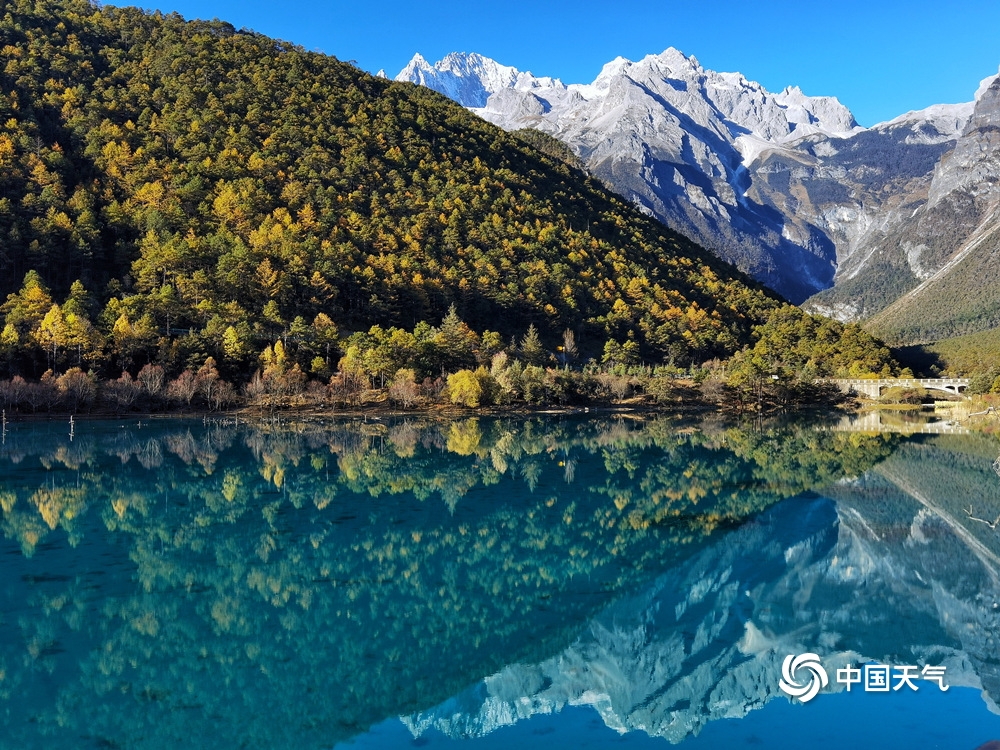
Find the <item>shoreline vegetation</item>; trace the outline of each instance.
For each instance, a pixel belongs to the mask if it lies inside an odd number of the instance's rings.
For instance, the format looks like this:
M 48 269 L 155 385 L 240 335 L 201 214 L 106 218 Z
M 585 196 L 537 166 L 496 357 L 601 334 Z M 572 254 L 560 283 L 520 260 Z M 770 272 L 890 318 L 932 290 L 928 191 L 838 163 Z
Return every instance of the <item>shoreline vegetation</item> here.
M 811 315 L 786 303 L 771 310 L 740 350 L 695 364 L 690 350 L 679 359 L 663 355 L 660 364 L 648 364 L 649 353 L 630 328 L 622 338 L 605 338 L 600 356 L 595 356 L 593 336 L 585 352 L 572 328 L 564 328 L 559 345 L 552 348 L 532 322 L 520 338 L 485 329 L 479 332 L 463 321 L 453 303 L 437 326 L 421 320 L 411 329 L 378 325 L 343 335 L 329 316 L 320 311 L 310 324 L 299 315 L 263 346 L 230 341 L 229 333 L 159 330 L 152 324 L 139 333 L 126 316 L 102 315 L 94 326 L 87 311 L 95 305 L 79 280 L 60 307 L 37 272 L 29 271 L 20 290 L 0 305 L 0 408 L 11 414 L 212 411 L 244 408 L 272 411 L 307 408 L 487 409 L 618 406 L 667 409 L 714 408 L 738 412 L 768 412 L 810 405 L 833 405 L 846 401 L 835 387 L 816 384 L 817 378 L 910 375 L 900 369 L 888 350 L 859 327 Z M 43 371 L 37 380 L 20 374 Z
M 882 376 L 892 373 L 888 352 L 863 334 L 851 348 L 848 328 L 787 306 L 754 331 L 757 342 L 732 356 L 682 368 L 671 363 L 653 366 L 640 362 L 641 347 L 630 337 L 622 344 L 609 338 L 600 359 L 583 360 L 572 330 L 566 329 L 555 351 L 547 350 L 533 324 L 522 337 L 505 343 L 496 331 L 473 331 L 451 307 L 437 328 L 421 321 L 412 331 L 378 326 L 340 338 L 333 323 L 321 313 L 312 326 L 295 324 L 257 355 L 258 368 L 240 375 L 227 360 L 221 368 L 214 357 L 207 356 L 199 367 L 169 368 L 150 358 L 139 369 L 122 369 L 118 378 L 101 378 L 98 370 L 66 365 L 74 354 L 66 342 L 49 342 L 46 331 L 54 304 L 46 316 L 24 314 L 25 300 L 48 292 L 35 275 L 30 273 L 20 294 L 9 296 L 0 313 L 21 323 L 26 332 L 19 357 L 7 357 L 7 371 L 43 356 L 50 366 L 37 381 L 17 375 L 0 381 L 0 405 L 6 418 L 44 414 L 84 414 L 120 416 L 132 413 L 214 413 L 240 410 L 259 415 L 314 410 L 427 412 L 445 410 L 502 412 L 604 408 L 681 412 L 713 409 L 737 414 L 770 413 L 818 405 L 832 407 L 853 402 L 832 385 L 816 383 L 816 377 L 834 374 L 859 376 L 881 365 Z M 131 361 L 123 357 L 114 360 L 115 342 L 110 337 L 95 364 L 105 370 Z M 59 374 L 50 368 L 58 362 L 66 368 Z
M 134 378 L 127 370 L 116 380 L 102 380 L 75 367 L 60 375 L 48 371 L 36 382 L 18 376 L 0 380 L 0 406 L 5 424 L 73 416 L 98 419 L 176 417 L 259 420 L 292 419 L 429 417 L 610 414 L 689 415 L 715 413 L 728 417 L 769 416 L 809 412 L 919 411 L 950 406 L 970 415 L 995 413 L 1000 404 L 997 394 L 973 394 L 970 399 L 928 402 L 924 389 L 891 389 L 877 401 L 845 394 L 831 384 L 764 378 L 749 381 L 716 362 L 710 367 L 686 371 L 671 367 L 586 365 L 581 368 L 528 366 L 496 355 L 490 368 L 465 369 L 418 381 L 411 370 L 402 368 L 383 385 L 361 373 L 339 372 L 326 381 L 303 376 L 297 368 L 270 367 L 256 373 L 241 389 L 221 378 L 211 357 L 198 371 L 186 370 L 170 380 L 159 365 L 146 364 Z
M 340 373 L 326 382 L 306 379 L 293 370 L 286 378 L 256 377 L 240 390 L 221 378 L 211 359 L 196 372 L 185 370 L 175 379 L 166 379 L 162 367 L 146 364 L 134 378 L 126 370 L 119 379 L 103 381 L 74 367 L 59 376 L 47 371 L 38 382 L 16 377 L 0 381 L 0 406 L 8 422 L 66 416 L 108 417 L 141 416 L 233 416 L 253 419 L 285 415 L 471 415 L 611 413 L 617 412 L 688 413 L 715 411 L 736 415 L 769 414 L 814 408 L 849 409 L 858 403 L 831 386 L 800 382 L 772 382 L 755 389 L 730 385 L 718 373 L 703 369 L 690 374 L 643 366 L 600 369 L 592 366 L 579 370 L 514 365 L 514 374 L 499 368 L 464 370 L 417 382 L 409 371 L 381 387 L 368 386 Z

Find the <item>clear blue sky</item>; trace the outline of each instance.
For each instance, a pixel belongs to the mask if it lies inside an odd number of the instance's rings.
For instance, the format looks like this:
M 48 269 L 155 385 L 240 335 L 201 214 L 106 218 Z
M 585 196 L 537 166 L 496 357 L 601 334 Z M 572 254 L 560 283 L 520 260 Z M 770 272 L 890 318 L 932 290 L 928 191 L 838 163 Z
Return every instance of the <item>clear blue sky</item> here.
M 392 78 L 418 50 L 433 63 L 451 51 L 477 52 L 535 74 L 559 77 L 566 83 L 591 82 L 604 63 L 619 55 L 633 60 L 672 46 L 697 57 L 704 67 L 720 71 L 738 71 L 774 92 L 796 84 L 808 95 L 836 95 L 865 126 L 932 104 L 970 101 L 981 79 L 997 72 L 1000 59 L 1000 0 L 908 0 L 844 0 L 832 3 L 781 0 L 758 3 L 729 0 L 604 0 L 482 2 L 349 1 L 161 0 L 160 11 L 176 11 L 187 18 L 217 18 L 347 60 L 373 73 L 383 67 Z

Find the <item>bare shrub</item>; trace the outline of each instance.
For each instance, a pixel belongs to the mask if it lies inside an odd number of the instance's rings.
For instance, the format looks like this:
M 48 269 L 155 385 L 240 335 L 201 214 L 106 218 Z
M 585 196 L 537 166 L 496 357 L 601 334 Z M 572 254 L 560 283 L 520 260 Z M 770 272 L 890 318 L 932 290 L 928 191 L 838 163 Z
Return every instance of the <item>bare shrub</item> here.
M 631 393 L 632 387 L 631 378 L 627 375 L 603 372 L 598 374 L 594 377 L 598 385 L 598 392 L 605 397 L 609 396 L 620 401 L 627 397 Z
M 329 384 L 329 389 L 331 396 L 335 402 L 339 402 L 347 405 L 356 402 L 360 396 L 362 381 L 350 373 L 342 371 L 331 377 Z
M 298 364 L 295 364 L 292 369 L 287 372 L 283 378 L 284 384 L 283 383 L 284 392 L 288 395 L 300 395 L 305 389 L 307 380 L 307 376 L 300 368 Z
M 429 377 L 424 379 L 421 389 L 426 397 L 433 400 L 437 400 L 441 395 L 446 385 L 444 379 L 440 377 L 433 380 Z
M 615 375 L 611 385 L 612 392 L 616 399 L 620 401 L 624 399 L 632 393 L 632 382 L 630 377 L 625 375 Z
M 182 402 L 189 407 L 197 391 L 197 386 L 195 380 L 195 375 L 189 369 L 185 369 L 177 379 L 170 381 L 167 387 L 167 397 L 171 400 L 177 402 Z
M 21 376 L 16 376 L 8 381 L 0 381 L 0 403 L 2 403 L 4 408 L 12 411 L 20 407 L 25 400 L 25 393 L 27 384 Z
M 223 382 L 218 372 L 214 358 L 208 357 L 194 378 L 194 386 L 196 393 L 202 396 L 211 409 L 214 402 L 213 397 L 215 389 Z
M 156 365 L 146 364 L 139 372 L 136 379 L 142 388 L 148 396 L 155 399 L 161 396 L 166 382 L 165 373 L 163 367 Z
M 316 380 L 311 380 L 306 384 L 305 397 L 307 402 L 316 405 L 324 405 L 329 393 L 327 386 L 320 381 Z
M 220 379 L 212 390 L 210 408 L 218 410 L 231 405 L 237 403 L 239 399 L 239 395 L 235 388 L 228 382 Z
M 23 389 L 22 404 L 30 407 L 32 412 L 36 412 L 42 407 L 51 408 L 59 402 L 59 393 L 55 384 L 55 378 L 51 370 L 44 373 L 40 382 L 26 382 Z
M 419 397 L 420 393 L 420 388 L 415 381 L 415 374 L 414 370 L 406 368 L 400 368 L 395 374 L 388 391 L 389 398 L 396 403 L 401 404 L 404 408 L 408 408 L 415 404 Z
M 268 394 L 280 399 L 301 394 L 304 391 L 308 376 L 296 364 L 289 370 L 273 366 L 265 368 L 262 378 L 263 384 Z
M 127 411 L 131 409 L 143 392 L 143 386 L 126 371 L 123 371 L 119 379 L 105 383 L 102 390 L 105 401 L 117 411 Z
M 732 389 L 722 380 L 714 378 L 709 378 L 700 387 L 700 392 L 703 398 L 714 403 L 722 403 L 733 398 Z
M 60 399 L 67 408 L 74 412 L 85 406 L 90 406 L 97 397 L 97 386 L 95 376 L 85 373 L 79 368 L 72 368 L 54 380 Z
M 252 403 L 258 403 L 267 395 L 267 389 L 263 379 L 259 370 L 254 373 L 250 381 L 244 388 L 244 393 L 247 399 Z

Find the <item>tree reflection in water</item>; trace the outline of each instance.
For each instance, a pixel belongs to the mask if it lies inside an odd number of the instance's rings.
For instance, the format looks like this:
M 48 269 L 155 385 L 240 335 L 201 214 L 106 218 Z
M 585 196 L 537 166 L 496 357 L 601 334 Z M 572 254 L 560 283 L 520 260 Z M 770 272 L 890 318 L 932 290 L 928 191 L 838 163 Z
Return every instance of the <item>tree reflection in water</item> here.
M 233 427 L 166 420 L 133 428 L 111 423 L 77 423 L 73 442 L 51 425 L 14 426 L 0 452 L 4 576 L 0 594 L 0 747 L 74 746 L 171 747 L 196 735 L 198 746 L 328 747 L 384 718 L 426 709 L 516 662 L 538 662 L 570 646 L 591 618 L 690 558 L 720 534 L 785 498 L 864 472 L 890 455 L 899 437 L 817 432 L 802 424 L 754 432 L 722 427 L 699 429 L 670 420 L 542 419 L 399 420 L 398 422 Z

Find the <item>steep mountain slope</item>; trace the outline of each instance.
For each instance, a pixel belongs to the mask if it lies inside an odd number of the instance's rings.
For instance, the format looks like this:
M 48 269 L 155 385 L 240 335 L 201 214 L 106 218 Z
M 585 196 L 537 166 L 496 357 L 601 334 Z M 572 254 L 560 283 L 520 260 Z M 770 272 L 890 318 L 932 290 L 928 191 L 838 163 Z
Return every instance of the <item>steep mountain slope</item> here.
M 937 272 L 966 244 L 982 239 L 970 252 L 978 258 L 990 241 L 980 236 L 991 231 L 981 187 L 997 179 L 990 158 L 980 154 L 983 125 L 970 121 L 974 109 L 989 108 L 991 76 L 980 88 L 973 103 L 933 106 L 863 130 L 834 98 L 805 96 L 795 88 L 774 95 L 738 74 L 703 70 L 696 60 L 671 49 L 635 63 L 620 58 L 608 64 L 592 85 L 568 85 L 505 68 L 506 77 L 492 73 L 497 64 L 479 56 L 451 55 L 435 68 L 417 59 L 398 76 L 441 90 L 507 129 L 534 127 L 567 142 L 596 176 L 664 221 L 797 302 L 811 295 L 808 308 L 846 320 L 869 318 Z M 929 327 L 901 322 L 900 340 L 955 333 L 990 324 L 993 294 L 982 282 L 992 277 L 985 258 L 980 267 L 969 266 L 946 294 L 970 297 L 970 309 L 957 312 L 954 326 L 946 309 Z M 477 97 L 463 95 L 476 82 Z M 875 331 L 895 331 L 879 322 Z
M 629 350 L 651 362 L 692 363 L 729 355 L 753 341 L 753 329 L 783 307 L 776 297 L 696 244 L 649 218 L 581 172 L 425 88 L 383 80 L 328 57 L 219 22 L 192 22 L 130 8 L 99 8 L 84 0 L 42 0 L 9 8 L 0 21 L 7 59 L 0 82 L 0 263 L 0 368 L 10 374 L 38 375 L 74 363 L 115 375 L 155 362 L 174 373 L 212 358 L 233 377 L 247 377 L 280 339 L 283 365 L 308 370 L 324 350 L 317 372 L 336 366 L 338 333 L 401 325 L 426 345 L 450 306 L 496 349 L 534 325 L 547 343 L 571 329 L 584 356 L 599 356 L 607 343 L 631 342 Z M 870 338 L 874 359 L 886 360 Z
M 1000 391 L 1000 328 L 994 328 L 972 334 L 941 340 L 929 345 L 916 346 L 903 350 L 901 359 L 915 357 L 913 363 L 905 362 L 916 372 L 922 365 L 924 372 L 932 372 L 930 368 L 935 365 L 943 375 L 961 375 L 970 376 L 974 379 L 970 390 L 986 392 L 995 385 Z
M 371 77 L 349 65 L 219 23 L 203 23 L 68 0 L 17 7 L 2 21 L 2 34 L 14 51 L 0 79 L 9 96 L 0 98 L 0 160 L 1 294 L 14 292 L 27 271 L 36 271 L 60 301 L 77 277 L 98 296 L 97 311 L 125 364 L 163 357 L 215 356 L 216 360 L 251 363 L 269 341 L 303 336 L 292 331 L 323 313 L 343 330 L 439 321 L 452 303 L 468 324 L 520 336 L 531 322 L 551 338 L 572 327 L 599 351 L 606 337 L 633 331 L 650 354 L 702 350 L 695 358 L 727 354 L 749 339 L 751 327 L 779 303 L 751 281 L 689 241 L 644 216 L 581 174 L 428 90 Z M 33 322 L 28 291 L 6 309 L 5 353 L 25 365 Z
M 818 232 L 805 231 L 804 236 L 785 236 L 781 214 L 744 196 L 749 184 L 746 165 L 765 146 L 790 143 L 809 135 L 845 136 L 859 129 L 849 111 L 830 97 L 806 97 L 796 88 L 774 95 L 738 74 L 717 73 L 703 69 L 696 59 L 672 49 L 633 63 L 620 57 L 609 63 L 591 85 L 564 85 L 558 79 L 540 78 L 505 67 L 476 55 L 451 55 L 433 68 L 418 56 L 396 77 L 436 88 L 506 129 L 532 127 L 548 132 L 570 145 L 596 176 L 674 228 L 700 241 L 718 254 L 796 302 L 830 284 L 834 273 L 835 248 Z
M 884 236 L 882 258 L 901 266 L 900 257 L 904 253 L 911 276 L 907 281 L 912 288 L 872 318 L 866 326 L 897 342 L 920 343 L 989 329 L 1000 325 L 1000 76 L 985 82 L 977 98 L 973 114 L 952 150 L 937 163 L 925 202 Z
M 925 201 L 935 165 L 952 148 L 971 113 L 972 104 L 939 107 L 906 115 L 845 139 L 810 137 L 799 142 L 794 149 L 765 149 L 752 164 L 753 182 L 747 194 L 785 216 L 785 231 L 792 236 L 818 230 L 837 248 L 837 270 L 833 289 L 819 293 L 807 303 L 815 310 L 840 318 L 855 319 L 863 317 L 894 299 L 905 287 L 898 274 L 888 270 L 892 263 L 876 251 L 886 234 L 907 218 Z M 906 257 L 895 261 L 908 268 Z

